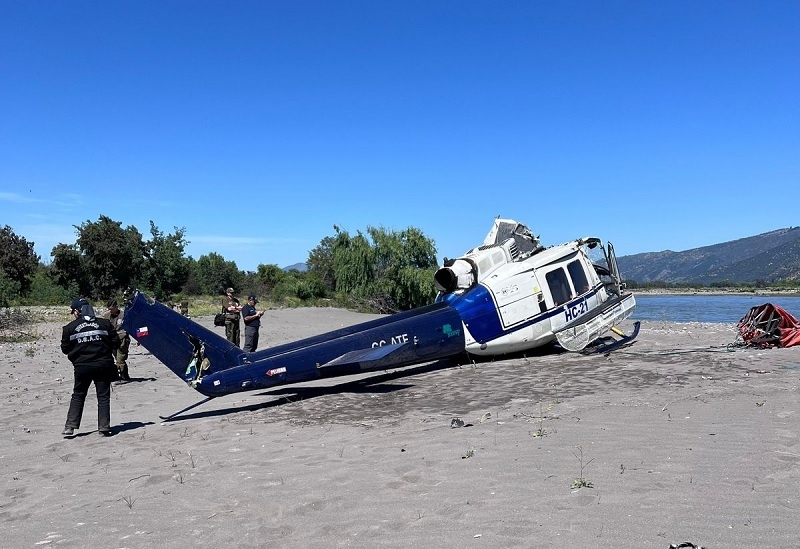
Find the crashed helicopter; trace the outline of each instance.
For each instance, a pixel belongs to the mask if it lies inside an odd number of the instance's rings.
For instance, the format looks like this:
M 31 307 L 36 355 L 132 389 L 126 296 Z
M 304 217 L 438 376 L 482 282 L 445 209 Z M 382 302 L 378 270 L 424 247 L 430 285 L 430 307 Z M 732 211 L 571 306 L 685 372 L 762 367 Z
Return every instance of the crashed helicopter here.
M 545 248 L 526 226 L 511 219 L 497 219 L 481 245 L 454 259 L 446 259 L 433 276 L 438 295 L 432 304 L 249 354 L 217 334 L 135 289 L 127 294 L 123 328 L 175 374 L 207 398 L 164 419 L 172 418 L 213 398 L 233 393 L 371 371 L 391 369 L 429 362 L 466 353 L 483 357 L 517 353 L 556 343 L 568 351 L 607 352 L 632 342 L 640 330 L 638 321 L 628 336 L 617 325 L 633 313 L 636 303 L 634 295 L 627 291 L 618 270 L 613 245 L 592 236 Z M 611 340 L 606 343 L 589 347 L 594 342 Z

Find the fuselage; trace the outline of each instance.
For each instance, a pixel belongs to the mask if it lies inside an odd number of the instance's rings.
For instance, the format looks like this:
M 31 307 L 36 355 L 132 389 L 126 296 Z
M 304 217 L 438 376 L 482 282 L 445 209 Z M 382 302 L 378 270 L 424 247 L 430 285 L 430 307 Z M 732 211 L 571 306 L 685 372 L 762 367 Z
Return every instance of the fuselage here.
M 524 351 L 556 341 L 556 332 L 607 304 L 611 298 L 606 284 L 600 277 L 586 250 L 586 243 L 594 243 L 597 239 L 581 239 L 537 251 L 523 257 L 515 256 L 513 243 L 473 249 L 464 256 L 451 262 L 451 268 L 456 274 L 441 274 L 439 278 L 450 282 L 449 287 L 441 286 L 437 300 L 446 303 L 458 311 L 464 324 L 466 352 L 478 355 L 493 355 Z M 633 296 L 628 294 L 623 312 L 613 323 L 618 322 L 631 313 L 635 304 Z M 471 276 L 466 275 L 468 265 Z
M 567 350 L 579 350 L 631 314 L 636 303 L 631 293 L 623 293 L 611 244 L 605 249 L 597 238 L 584 238 L 544 249 L 527 228 L 513 220 L 498 220 L 482 245 L 453 260 L 447 260 L 434 277 L 439 293 L 434 304 L 248 354 L 214 332 L 137 291 L 128 298 L 123 327 L 166 366 L 195 389 L 209 397 L 362 372 L 401 367 L 454 356 L 466 352 L 478 355 L 498 355 L 524 351 L 556 341 Z M 588 250 L 599 248 L 605 257 L 604 266 L 593 263 Z

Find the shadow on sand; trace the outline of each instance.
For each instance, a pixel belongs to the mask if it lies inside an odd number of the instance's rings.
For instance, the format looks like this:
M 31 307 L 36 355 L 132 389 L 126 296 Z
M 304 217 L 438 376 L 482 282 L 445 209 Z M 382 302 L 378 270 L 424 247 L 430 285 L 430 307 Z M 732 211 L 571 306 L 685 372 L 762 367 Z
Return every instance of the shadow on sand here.
M 179 421 L 213 417 L 246 411 L 251 412 L 273 408 L 309 399 L 339 394 L 385 394 L 415 387 L 414 382 L 398 383 L 388 383 L 395 380 L 402 380 L 413 376 L 447 369 L 468 364 L 483 364 L 500 360 L 550 355 L 565 352 L 560 347 L 546 346 L 521 353 L 510 354 L 502 357 L 480 357 L 464 354 L 430 363 L 402 368 L 336 384 L 323 386 L 287 385 L 256 393 L 257 396 L 278 397 L 261 403 L 229 407 L 189 414 L 185 413 L 215 398 L 206 398 L 168 416 L 160 416 L 163 421 Z M 326 380 L 314 380 L 317 382 Z
M 219 416 L 246 411 L 255 411 L 268 409 L 300 401 L 324 396 L 348 393 L 359 394 L 384 394 L 414 387 L 414 383 L 386 383 L 391 381 L 425 373 L 446 369 L 458 365 L 453 359 L 445 359 L 435 362 L 417 366 L 411 366 L 396 371 L 386 372 L 329 386 L 316 386 L 288 385 L 269 390 L 256 393 L 257 396 L 271 396 L 279 398 L 261 403 L 241 406 L 234 406 L 213 410 L 187 414 L 183 412 L 214 399 L 207 398 L 183 410 L 161 419 L 165 421 L 178 421 Z

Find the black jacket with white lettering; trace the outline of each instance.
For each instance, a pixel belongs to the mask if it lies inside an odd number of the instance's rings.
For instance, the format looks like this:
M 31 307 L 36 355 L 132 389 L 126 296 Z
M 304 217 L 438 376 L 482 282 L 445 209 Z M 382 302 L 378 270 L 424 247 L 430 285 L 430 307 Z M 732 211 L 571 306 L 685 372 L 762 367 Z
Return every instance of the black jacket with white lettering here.
M 68 357 L 75 367 L 85 365 L 114 366 L 115 362 L 112 354 L 120 345 L 120 339 L 112 324 L 107 319 L 81 316 L 63 327 L 61 343 L 61 349 Z

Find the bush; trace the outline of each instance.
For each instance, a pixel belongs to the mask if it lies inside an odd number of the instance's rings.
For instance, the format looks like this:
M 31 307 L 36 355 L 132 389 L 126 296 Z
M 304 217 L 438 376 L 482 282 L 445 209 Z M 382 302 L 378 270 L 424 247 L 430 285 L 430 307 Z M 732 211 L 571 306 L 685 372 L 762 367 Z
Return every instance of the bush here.
M 8 307 L 15 298 L 19 295 L 20 289 L 19 283 L 7 277 L 4 271 L 0 268 L 0 307 Z
M 81 295 L 75 282 L 70 283 L 66 289 L 60 285 L 47 274 L 47 272 L 40 269 L 33 278 L 29 295 L 22 300 L 22 304 L 29 305 L 68 305 L 74 297 Z

